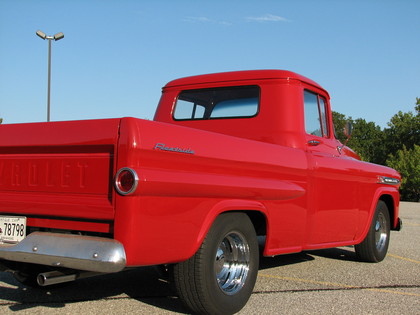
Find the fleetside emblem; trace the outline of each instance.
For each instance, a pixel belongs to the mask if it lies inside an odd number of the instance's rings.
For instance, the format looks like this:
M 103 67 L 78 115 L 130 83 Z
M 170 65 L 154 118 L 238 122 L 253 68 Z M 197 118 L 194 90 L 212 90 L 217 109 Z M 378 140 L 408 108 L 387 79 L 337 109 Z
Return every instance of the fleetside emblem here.
M 394 185 L 398 185 L 400 184 L 400 180 L 395 178 L 383 176 L 377 176 L 377 183 L 381 184 Z
M 156 143 L 154 147 L 154 150 L 159 150 L 164 151 L 181 153 L 188 154 L 195 154 L 195 153 L 192 149 L 188 148 L 173 147 L 167 146 L 163 143 Z

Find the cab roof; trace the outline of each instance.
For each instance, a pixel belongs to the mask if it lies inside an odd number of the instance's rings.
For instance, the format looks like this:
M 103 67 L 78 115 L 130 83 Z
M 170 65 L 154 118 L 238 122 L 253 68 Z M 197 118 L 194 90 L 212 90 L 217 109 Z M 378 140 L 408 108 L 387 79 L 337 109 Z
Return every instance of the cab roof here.
M 220 73 L 208 74 L 192 76 L 181 78 L 171 81 L 166 84 L 164 88 L 168 88 L 173 87 L 189 85 L 196 85 L 212 83 L 216 83 L 234 81 L 259 80 L 281 79 L 290 80 L 298 80 L 324 90 L 321 86 L 314 81 L 308 78 L 298 74 L 294 72 L 283 70 L 247 70 L 245 71 L 222 72 Z

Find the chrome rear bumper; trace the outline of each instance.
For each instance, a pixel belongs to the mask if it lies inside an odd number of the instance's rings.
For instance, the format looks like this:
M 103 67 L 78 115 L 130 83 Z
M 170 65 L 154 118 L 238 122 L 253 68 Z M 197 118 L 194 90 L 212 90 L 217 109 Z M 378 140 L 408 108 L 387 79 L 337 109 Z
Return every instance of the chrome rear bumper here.
M 72 269 L 104 273 L 118 272 L 124 269 L 126 265 L 126 257 L 124 248 L 122 244 L 116 240 L 96 237 L 66 234 L 39 232 L 34 232 L 29 235 L 19 243 L 14 245 L 4 244 L 0 244 L 0 259 L 28 263 L 47 265 L 53 267 L 63 267 Z

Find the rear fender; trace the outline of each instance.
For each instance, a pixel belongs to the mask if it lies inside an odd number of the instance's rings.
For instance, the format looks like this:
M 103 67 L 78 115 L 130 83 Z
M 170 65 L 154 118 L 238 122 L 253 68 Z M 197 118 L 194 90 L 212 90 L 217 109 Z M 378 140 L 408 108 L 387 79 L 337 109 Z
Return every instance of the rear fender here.
M 191 251 L 191 255 L 192 257 L 199 248 L 204 240 L 208 232 L 216 218 L 222 213 L 235 211 L 239 212 L 256 211 L 262 213 L 267 219 L 268 215 L 268 211 L 265 206 L 261 203 L 256 201 L 246 200 L 223 200 L 216 204 L 208 213 L 202 225 L 200 233 L 199 233 Z

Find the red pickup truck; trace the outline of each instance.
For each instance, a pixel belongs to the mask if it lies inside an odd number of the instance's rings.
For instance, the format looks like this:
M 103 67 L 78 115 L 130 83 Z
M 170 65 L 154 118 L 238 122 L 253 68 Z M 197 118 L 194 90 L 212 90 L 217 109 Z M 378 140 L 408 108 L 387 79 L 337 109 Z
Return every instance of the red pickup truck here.
M 324 248 L 353 245 L 361 261 L 378 262 L 385 258 L 391 230 L 400 230 L 401 222 L 398 215 L 400 175 L 393 169 L 360 161 L 356 153 L 335 138 L 329 94 L 317 83 L 293 72 L 277 70 L 260 70 L 210 74 L 177 79 L 164 86 L 162 96 L 153 121 L 131 118 L 0 125 L 0 265 L 2 270 L 12 272 L 19 281 L 28 284 L 48 285 L 73 280 L 87 275 L 118 272 L 130 267 L 162 265 L 171 270 L 177 293 L 186 305 L 196 313 L 229 314 L 239 311 L 246 303 L 252 292 L 258 272 L 260 245 L 264 256 L 270 256 Z

